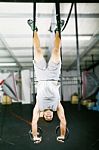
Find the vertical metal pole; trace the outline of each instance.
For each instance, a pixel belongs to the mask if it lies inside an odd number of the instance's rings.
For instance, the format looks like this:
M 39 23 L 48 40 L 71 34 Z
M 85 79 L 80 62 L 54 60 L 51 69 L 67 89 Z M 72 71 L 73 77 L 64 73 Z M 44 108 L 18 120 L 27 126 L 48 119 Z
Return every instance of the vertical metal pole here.
M 85 61 L 85 68 L 87 71 L 87 61 Z
M 33 104 L 34 104 L 36 100 L 35 93 L 35 80 L 34 67 L 34 46 L 32 46 L 32 53 L 33 67 Z M 34 2 L 33 9 L 33 15 L 34 27 L 35 29 L 36 16 L 36 2 Z M 33 38 L 34 36 L 34 30 L 33 32 Z
M 81 93 L 81 89 L 80 76 L 80 61 L 79 48 L 78 34 L 78 27 L 77 14 L 77 10 L 76 3 L 74 3 L 75 17 L 75 24 L 76 38 L 76 43 L 77 57 L 77 77 L 78 91 L 78 109 L 79 111 L 81 107 L 80 107 Z
M 61 35 L 60 22 L 60 3 L 57 2 L 56 5 L 56 16 L 57 24 L 59 32 L 60 39 L 61 39 Z M 61 62 L 61 75 L 60 79 L 61 83 L 61 90 L 60 88 L 61 92 L 60 90 L 61 94 L 61 101 L 63 101 L 63 93 L 62 84 L 63 86 L 62 76 L 63 72 L 62 71 L 63 71 L 62 64 L 62 47 L 61 45 L 60 50 Z
M 22 99 L 22 89 L 21 76 L 21 70 L 19 70 L 19 99 Z
M 94 67 L 94 55 L 92 53 L 92 58 L 93 70 L 93 74 L 95 72 Z

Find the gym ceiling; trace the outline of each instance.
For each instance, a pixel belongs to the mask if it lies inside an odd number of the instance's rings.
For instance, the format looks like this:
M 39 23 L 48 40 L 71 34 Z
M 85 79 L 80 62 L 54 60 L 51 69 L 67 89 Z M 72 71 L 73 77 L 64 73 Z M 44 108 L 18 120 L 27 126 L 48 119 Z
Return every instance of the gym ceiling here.
M 30 28 L 27 23 L 27 20 L 33 18 L 33 1 L 31 0 L 27 2 L 28 1 L 11 0 L 13 1 L 0 1 L 0 72 L 3 71 L 17 71 L 21 69 L 31 69 L 32 67 L 32 36 L 33 34 Z M 83 70 L 87 69 L 88 70 L 98 65 L 99 65 L 99 3 L 86 3 L 79 2 L 77 5 L 78 28 L 79 49 L 80 61 L 80 68 Z M 41 46 L 44 50 L 44 56 L 48 58 L 49 51 L 49 47 L 51 47 L 51 43 L 53 42 L 51 33 L 48 30 L 50 26 L 53 16 L 55 16 L 55 3 L 53 3 L 53 1 L 48 2 L 46 1 L 37 1 L 37 14 L 36 23 L 39 30 L 39 34 L 41 43 Z M 62 49 L 63 69 L 67 71 L 77 69 L 77 58 L 76 43 L 75 20 L 74 7 L 73 7 L 70 18 L 66 27 L 62 33 Z M 63 0 L 60 4 L 60 11 L 61 19 L 67 20 L 68 14 L 70 10 L 71 4 L 73 2 L 67 2 L 67 3 Z

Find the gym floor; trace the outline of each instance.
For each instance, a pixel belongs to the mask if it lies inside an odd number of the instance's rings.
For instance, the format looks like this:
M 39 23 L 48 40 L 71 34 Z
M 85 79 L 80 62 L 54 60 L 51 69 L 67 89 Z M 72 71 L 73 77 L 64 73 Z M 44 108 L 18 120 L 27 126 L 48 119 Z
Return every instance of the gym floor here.
M 78 105 L 74 105 L 69 102 L 62 102 L 62 104 L 64 108 L 68 124 L 69 132 L 69 138 L 64 142 L 66 143 L 59 143 L 56 141 L 56 137 L 55 130 L 56 126 L 60 124 L 59 123 L 56 113 L 52 122 L 49 123 L 45 121 L 41 118 L 38 123 L 42 130 L 43 131 L 42 136 L 43 138 L 41 143 L 39 144 L 35 144 L 30 140 L 29 135 L 28 133 L 31 128 L 30 124 L 32 117 L 32 115 L 33 105 L 29 104 L 25 104 L 23 105 L 20 103 L 16 103 L 9 105 L 0 105 L 0 150 L 45 150 L 43 149 L 50 150 L 56 150 L 54 149 L 61 150 L 98 150 L 99 148 L 99 112 L 88 110 L 85 108 L 81 106 L 81 110 L 79 112 L 78 107 Z

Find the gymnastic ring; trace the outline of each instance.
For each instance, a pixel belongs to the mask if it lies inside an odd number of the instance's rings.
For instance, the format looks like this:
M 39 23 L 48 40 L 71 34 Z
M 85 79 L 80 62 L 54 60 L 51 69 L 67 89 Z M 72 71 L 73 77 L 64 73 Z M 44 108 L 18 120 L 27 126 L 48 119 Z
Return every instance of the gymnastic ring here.
M 55 133 L 56 131 L 56 135 L 57 137 L 60 136 L 60 128 L 59 124 L 56 128 Z M 67 140 L 69 136 L 69 130 L 70 129 L 66 128 L 66 132 L 65 139 L 63 140 Z
M 38 137 L 42 137 L 42 133 L 43 133 L 41 128 L 39 126 L 37 130 L 38 134 Z M 32 130 L 29 130 L 28 134 L 29 133 L 30 140 L 34 142 L 32 132 Z

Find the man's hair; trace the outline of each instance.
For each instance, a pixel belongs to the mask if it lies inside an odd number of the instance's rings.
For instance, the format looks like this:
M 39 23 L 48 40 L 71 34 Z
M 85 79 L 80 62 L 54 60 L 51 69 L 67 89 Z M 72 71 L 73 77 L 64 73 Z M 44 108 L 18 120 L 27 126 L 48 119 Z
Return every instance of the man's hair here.
M 44 109 L 44 112 L 48 110 L 52 111 L 53 113 L 53 110 L 48 108 L 49 109 Z

